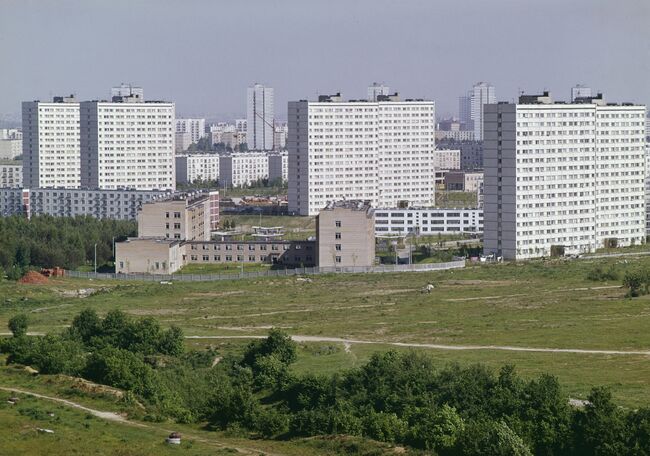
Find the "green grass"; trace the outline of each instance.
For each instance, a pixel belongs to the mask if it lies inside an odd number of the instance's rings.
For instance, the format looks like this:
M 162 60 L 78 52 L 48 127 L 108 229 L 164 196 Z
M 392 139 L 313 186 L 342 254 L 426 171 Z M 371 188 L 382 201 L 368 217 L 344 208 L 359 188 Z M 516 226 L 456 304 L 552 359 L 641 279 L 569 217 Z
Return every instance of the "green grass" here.
M 449 191 L 443 190 L 437 190 L 435 194 L 436 204 L 437 207 L 446 208 L 472 208 L 477 206 L 477 196 L 476 192 Z
M 536 262 L 472 266 L 463 270 L 400 274 L 319 275 L 306 282 L 296 277 L 280 277 L 218 282 L 175 282 L 172 286 L 153 283 L 56 279 L 45 285 L 21 285 L 5 282 L 0 284 L 0 322 L 3 327 L 11 316 L 21 311 L 29 313 L 32 331 L 59 331 L 71 322 L 74 315 L 88 305 L 103 314 L 116 307 L 137 316 L 154 316 L 166 325 L 180 325 L 187 335 L 210 336 L 265 335 L 271 326 L 281 327 L 291 334 L 346 338 L 378 342 L 374 345 L 352 345 L 347 353 L 342 343 L 303 343 L 296 369 L 300 371 L 328 372 L 360 364 L 373 352 L 395 348 L 386 343 L 418 343 L 456 345 L 490 345 L 524 347 L 650 351 L 650 295 L 628 300 L 619 282 L 594 282 L 587 280 L 588 273 L 597 266 L 607 269 L 612 264 L 620 274 L 631 268 L 650 268 L 650 257 L 627 257 L 610 259 Z M 453 351 L 422 348 L 444 363 L 454 360 L 463 363 L 481 362 L 496 368 L 510 362 L 527 376 L 547 372 L 557 375 L 574 397 L 585 397 L 592 385 L 610 385 L 619 403 L 629 406 L 650 405 L 650 366 L 648 355 L 602 355 L 571 353 L 514 352 L 491 350 Z M 247 340 L 206 339 L 187 342 L 197 346 L 216 344 L 226 350 L 240 350 Z M 71 290 L 91 287 L 104 290 L 86 298 L 71 297 Z M 437 286 L 431 294 L 421 294 L 420 288 L 431 281 Z

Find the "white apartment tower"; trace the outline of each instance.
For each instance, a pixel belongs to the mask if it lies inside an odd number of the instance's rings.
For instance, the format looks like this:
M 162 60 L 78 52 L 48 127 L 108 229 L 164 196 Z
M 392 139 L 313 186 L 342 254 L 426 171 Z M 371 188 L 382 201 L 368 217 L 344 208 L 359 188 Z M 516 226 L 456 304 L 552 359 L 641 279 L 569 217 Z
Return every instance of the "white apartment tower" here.
M 642 242 L 645 232 L 644 185 L 644 138 L 643 125 L 646 106 L 605 104 L 601 95 L 572 104 L 554 103 L 546 91 L 543 95 L 521 96 L 518 104 L 502 103 L 485 106 L 484 163 L 485 167 L 484 198 L 485 225 L 484 234 L 484 251 L 509 259 L 525 259 L 551 255 L 553 250 L 571 254 L 593 251 L 615 240 L 619 247 Z
M 80 106 L 81 138 L 81 183 L 82 187 L 104 189 L 175 190 L 175 171 L 174 152 L 175 130 L 175 104 L 167 102 L 142 102 L 138 97 L 114 97 L 112 102 L 104 101 L 94 101 L 82 102 Z
M 427 206 L 434 203 L 435 108 L 433 101 L 415 100 L 400 101 L 398 95 L 378 96 L 378 101 L 344 101 L 337 96 L 320 96 L 318 102 L 302 101 L 290 102 L 288 107 L 289 133 L 287 144 L 289 159 L 289 211 L 304 215 L 315 215 L 330 202 L 346 199 L 369 200 L 374 207 L 395 207 L 401 202 L 411 205 Z
M 23 147 L 23 157 L 24 161 L 23 174 L 24 185 L 29 188 L 48 188 L 55 187 L 76 188 L 80 187 L 80 106 L 73 96 L 68 97 L 55 97 L 52 103 L 35 101 L 22 103 Z
M 496 103 L 495 87 L 485 82 L 479 82 L 473 86 L 471 93 L 471 98 L 470 102 L 471 106 L 471 116 L 474 132 L 474 137 L 476 141 L 483 141 L 484 121 L 484 106 L 487 104 L 492 104 Z
M 247 108 L 246 137 L 249 150 L 273 150 L 274 120 L 274 93 L 273 88 L 267 87 L 261 84 L 256 84 L 252 87 L 249 87 L 247 93 Z
M 189 118 L 182 119 L 176 119 L 175 124 L 175 133 L 189 133 L 189 140 L 193 143 L 197 143 L 206 135 L 205 128 L 205 119 L 201 119 L 197 118 L 193 119 Z
M 367 92 L 367 97 L 368 101 L 377 101 L 378 95 L 388 96 L 390 93 L 390 88 L 380 83 L 375 82 L 370 86 L 368 87 Z

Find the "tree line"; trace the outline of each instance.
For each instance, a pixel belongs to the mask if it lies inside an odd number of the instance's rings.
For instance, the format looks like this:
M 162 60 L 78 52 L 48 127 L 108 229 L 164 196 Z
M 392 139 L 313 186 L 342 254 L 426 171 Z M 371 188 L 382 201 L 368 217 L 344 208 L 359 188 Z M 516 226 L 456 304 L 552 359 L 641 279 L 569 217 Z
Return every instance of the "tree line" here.
M 462 366 L 458 364 L 438 365 L 433 357 L 421 353 L 392 351 L 374 354 L 365 365 L 331 375 L 297 374 L 290 368 L 297 358 L 297 345 L 281 330 L 271 330 L 267 338 L 251 342 L 241 354 L 228 354 L 215 364 L 215 350 L 184 351 L 182 330 L 173 327 L 164 331 L 152 318 L 132 320 L 120 311 L 111 311 L 102 319 L 92 310 L 85 310 L 74 318 L 71 327 L 59 335 L 27 337 L 27 318 L 19 315 L 10 320 L 9 326 L 14 336 L 2 342 L 2 351 L 8 354 L 8 362 L 32 365 L 42 373 L 75 375 L 126 390 L 128 396 L 146 405 L 145 419 L 208 423 L 211 427 L 251 437 L 274 439 L 337 434 L 353 435 L 411 446 L 435 455 L 609 455 L 650 456 L 650 409 L 624 410 L 615 404 L 608 389 L 597 387 L 592 390 L 584 407 L 573 408 L 555 376 L 545 375 L 527 380 L 520 377 L 512 366 L 505 366 L 497 373 L 481 365 Z
M 97 243 L 97 265 L 101 266 L 113 258 L 113 238 L 117 242 L 129 236 L 134 236 L 138 233 L 136 221 L 100 219 L 89 216 L 65 217 L 55 217 L 47 215 L 38 215 L 29 219 L 20 216 L 0 217 L 0 266 L 10 278 L 20 277 L 28 267 L 53 267 L 57 266 L 72 269 L 94 261 L 94 248 Z

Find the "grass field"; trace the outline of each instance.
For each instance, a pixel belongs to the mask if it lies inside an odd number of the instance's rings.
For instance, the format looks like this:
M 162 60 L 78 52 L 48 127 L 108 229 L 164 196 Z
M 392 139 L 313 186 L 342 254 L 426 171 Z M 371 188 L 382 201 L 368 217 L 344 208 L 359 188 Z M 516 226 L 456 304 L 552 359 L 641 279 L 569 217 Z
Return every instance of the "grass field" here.
M 506 363 L 514 364 L 525 376 L 548 372 L 558 377 L 572 397 L 584 398 L 593 385 L 610 385 L 618 402 L 627 406 L 650 405 L 650 356 L 643 354 L 621 354 L 525 351 L 512 351 L 484 347 L 459 350 L 425 347 L 411 348 L 389 344 L 434 344 L 456 346 L 493 346 L 523 348 L 636 351 L 647 352 L 650 348 L 650 296 L 627 299 L 619 281 L 595 282 L 587 280 L 588 273 L 596 267 L 614 267 L 620 272 L 635 267 L 650 268 L 650 257 L 623 258 L 544 263 L 536 262 L 468 267 L 463 270 L 409 274 L 321 275 L 303 281 L 293 276 L 203 283 L 176 283 L 172 285 L 132 282 L 109 282 L 57 279 L 46 285 L 18 285 L 6 282 L 0 284 L 0 296 L 5 296 L 4 303 L 0 302 L 0 324 L 4 327 L 11 316 L 20 311 L 27 311 L 31 320 L 30 331 L 45 332 L 62 330 L 83 307 L 94 307 L 101 315 L 116 307 L 137 316 L 154 316 L 164 324 L 181 326 L 187 335 L 213 338 L 188 340 L 188 344 L 195 346 L 213 345 L 223 352 L 242 349 L 248 336 L 264 336 L 272 326 L 284 328 L 290 334 L 326 338 L 354 339 L 349 345 L 343 341 L 314 340 L 301 342 L 296 371 L 329 372 L 361 364 L 375 351 L 416 349 L 429 351 L 442 364 L 452 361 L 464 363 L 480 362 L 497 368 Z M 93 287 L 98 291 L 90 297 L 78 298 L 76 289 Z M 419 290 L 430 281 L 437 286 L 431 294 L 424 294 Z

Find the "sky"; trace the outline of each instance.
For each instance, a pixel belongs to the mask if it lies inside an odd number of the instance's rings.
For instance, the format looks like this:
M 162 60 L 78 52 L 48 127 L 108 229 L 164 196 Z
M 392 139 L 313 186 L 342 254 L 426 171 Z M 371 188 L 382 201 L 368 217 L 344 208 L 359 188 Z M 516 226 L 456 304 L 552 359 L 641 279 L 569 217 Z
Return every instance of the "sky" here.
M 368 84 L 382 81 L 405 98 L 434 99 L 438 116 L 457 115 L 458 98 L 479 80 L 494 84 L 499 101 L 513 101 L 520 91 L 534 94 L 549 89 L 556 100 L 568 99 L 571 86 L 581 83 L 603 92 L 606 101 L 650 103 L 650 0 L 181 0 L 0 0 L 0 47 L 3 56 L 0 68 L 0 117 L 20 116 L 21 100 L 47 100 L 56 95 L 74 93 L 80 100 L 108 98 L 111 86 L 125 82 L 144 87 L 145 98 L 175 101 L 177 117 L 197 116 L 226 120 L 246 115 L 246 88 L 256 82 L 275 88 L 275 117 L 286 120 L 287 100 L 315 99 L 318 94 L 341 92 L 344 98 L 365 98 Z

